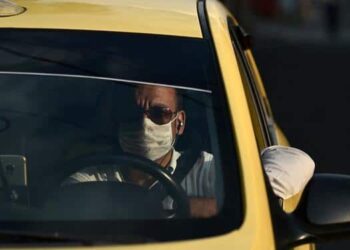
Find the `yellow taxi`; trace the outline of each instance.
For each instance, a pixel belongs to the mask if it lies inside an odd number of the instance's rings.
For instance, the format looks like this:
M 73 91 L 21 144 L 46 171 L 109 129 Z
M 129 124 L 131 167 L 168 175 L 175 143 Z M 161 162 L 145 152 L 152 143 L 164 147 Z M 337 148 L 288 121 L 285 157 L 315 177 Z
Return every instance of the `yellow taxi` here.
M 175 1 L 153 0 L 0 0 L 0 247 L 67 249 L 71 248 L 126 249 L 313 249 L 316 241 L 349 235 L 349 177 L 334 175 L 316 175 L 303 193 L 283 201 L 274 195 L 261 163 L 260 153 L 264 148 L 274 145 L 288 145 L 288 141 L 274 121 L 267 97 L 250 48 L 249 37 L 227 9 L 217 0 L 179 0 Z M 136 122 L 137 118 L 142 120 L 142 133 Z

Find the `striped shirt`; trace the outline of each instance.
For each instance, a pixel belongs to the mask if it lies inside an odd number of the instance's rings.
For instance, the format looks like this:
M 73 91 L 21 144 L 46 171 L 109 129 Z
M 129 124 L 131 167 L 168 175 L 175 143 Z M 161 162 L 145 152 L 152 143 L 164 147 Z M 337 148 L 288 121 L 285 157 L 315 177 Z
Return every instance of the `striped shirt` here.
M 199 156 L 193 167 L 184 178 L 181 183 L 181 185 L 189 197 L 215 197 L 215 172 L 214 159 L 212 154 L 202 151 Z M 101 170 L 97 167 L 89 167 L 79 172 L 75 173 L 65 180 L 64 185 L 84 182 L 107 181 L 115 181 L 122 182 L 123 179 L 120 173 L 116 170 L 112 172 L 113 176 Z M 168 168 L 172 174 L 176 171 L 178 159 L 181 157 L 181 153 L 173 149 L 173 153 Z M 154 183 L 150 188 L 154 187 Z

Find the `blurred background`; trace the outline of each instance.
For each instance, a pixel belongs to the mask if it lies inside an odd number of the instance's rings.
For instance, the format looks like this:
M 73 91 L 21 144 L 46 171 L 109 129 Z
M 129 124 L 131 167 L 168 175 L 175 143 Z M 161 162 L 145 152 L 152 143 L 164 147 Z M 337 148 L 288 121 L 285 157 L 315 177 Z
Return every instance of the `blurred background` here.
M 245 29 L 253 38 L 253 51 L 271 103 L 275 118 L 287 136 L 292 145 L 304 150 L 312 156 L 316 163 L 316 171 L 350 174 L 350 111 L 350 82 L 349 78 L 350 68 L 348 62 L 350 58 L 350 0 L 224 0 L 224 2 L 234 14 Z M 322 244 L 316 249 L 349 249 L 350 241 Z
M 226 0 L 226 3 L 230 8 L 241 24 L 253 36 L 253 51 L 263 79 L 274 113 L 275 118 L 285 132 L 292 145 L 305 150 L 316 160 L 318 172 L 333 172 L 350 174 L 350 113 L 350 83 L 348 79 L 350 71 L 350 25 L 350 0 Z

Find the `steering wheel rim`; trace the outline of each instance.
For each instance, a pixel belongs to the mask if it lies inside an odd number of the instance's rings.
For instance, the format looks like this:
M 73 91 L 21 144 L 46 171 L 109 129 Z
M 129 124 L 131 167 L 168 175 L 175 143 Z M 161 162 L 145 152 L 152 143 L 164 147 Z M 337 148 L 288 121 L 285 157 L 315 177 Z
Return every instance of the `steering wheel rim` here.
M 175 215 L 177 217 L 190 217 L 190 209 L 189 200 L 185 192 L 179 183 L 178 183 L 161 167 L 156 163 L 148 159 L 137 156 L 130 154 L 126 153 L 122 155 L 103 154 L 89 155 L 83 156 L 73 160 L 69 161 L 69 163 L 65 165 L 65 171 L 59 176 L 58 181 L 61 184 L 66 179 L 73 174 L 82 170 L 89 167 L 97 167 L 97 169 L 99 165 L 125 165 L 143 172 L 155 178 L 159 183 L 163 185 L 166 191 L 174 200 L 176 204 Z

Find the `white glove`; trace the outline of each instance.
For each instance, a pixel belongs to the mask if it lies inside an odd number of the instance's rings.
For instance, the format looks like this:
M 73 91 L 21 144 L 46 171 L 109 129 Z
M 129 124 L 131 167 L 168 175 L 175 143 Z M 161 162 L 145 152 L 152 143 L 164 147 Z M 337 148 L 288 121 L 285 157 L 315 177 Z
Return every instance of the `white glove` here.
M 301 150 L 295 148 L 277 145 L 266 148 L 261 152 L 261 157 L 263 165 L 275 194 L 283 199 L 287 199 L 303 190 L 313 175 L 315 166 L 314 162 L 310 156 Z

